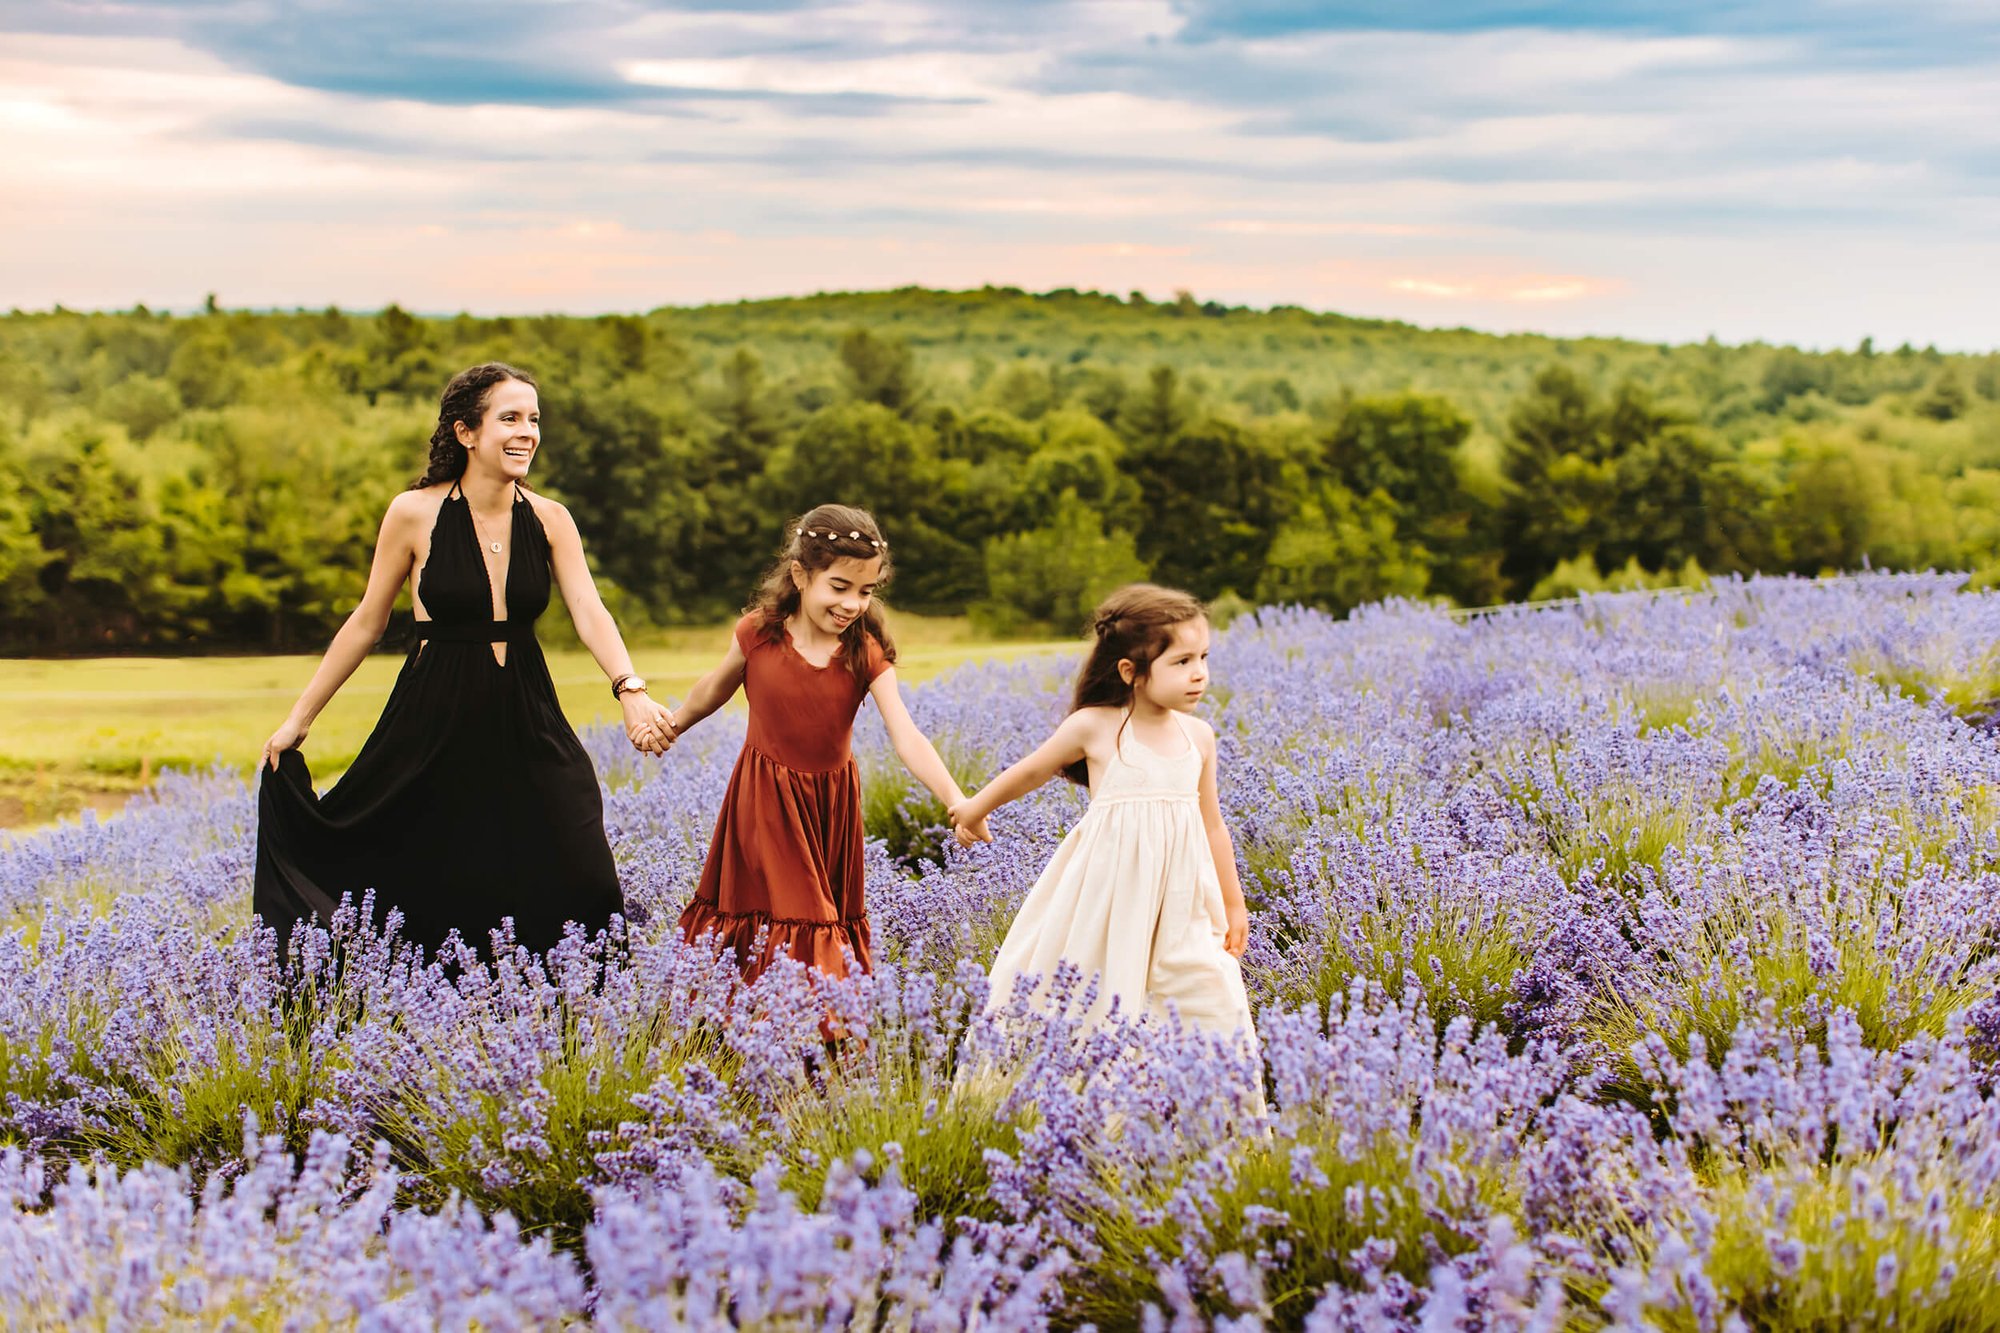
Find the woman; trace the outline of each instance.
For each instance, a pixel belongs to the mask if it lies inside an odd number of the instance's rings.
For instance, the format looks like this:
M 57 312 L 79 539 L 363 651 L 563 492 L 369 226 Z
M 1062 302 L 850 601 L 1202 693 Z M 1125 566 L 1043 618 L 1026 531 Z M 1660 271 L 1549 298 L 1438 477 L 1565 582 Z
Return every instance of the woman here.
M 343 897 L 375 890 L 377 912 L 401 911 L 404 935 L 434 952 L 451 930 L 485 950 L 489 931 L 511 917 L 517 941 L 539 951 L 554 943 L 569 920 L 598 931 L 624 906 L 603 828 L 601 799 L 594 769 L 561 711 L 532 623 L 547 606 L 552 573 L 581 639 L 610 679 L 634 746 L 658 754 L 674 740 L 664 709 L 649 698 L 590 576 L 577 527 L 565 507 L 522 486 L 540 444 L 539 396 L 529 375 L 498 362 L 459 372 L 444 390 L 426 474 L 390 504 L 382 525 L 366 590 L 290 714 L 264 747 L 253 907 L 285 944 L 295 923 L 314 917 L 326 922 Z M 382 636 L 398 592 L 408 581 L 416 617 L 410 651 L 378 723 L 347 773 L 320 799 L 298 750 L 315 717 Z

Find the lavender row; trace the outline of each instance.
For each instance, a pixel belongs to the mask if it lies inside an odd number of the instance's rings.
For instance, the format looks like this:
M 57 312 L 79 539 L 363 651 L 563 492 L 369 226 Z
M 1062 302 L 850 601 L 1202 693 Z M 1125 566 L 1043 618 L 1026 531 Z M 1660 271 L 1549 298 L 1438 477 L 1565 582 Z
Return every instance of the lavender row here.
M 927 863 L 936 821 L 864 726 L 872 908 L 885 966 L 831 997 L 785 970 L 747 991 L 720 961 L 673 939 L 741 733 L 719 718 L 661 762 L 633 757 L 614 732 L 586 737 L 607 783 L 607 822 L 635 919 L 615 938 L 446 970 L 342 922 L 287 961 L 245 928 L 254 804 L 227 775 L 171 779 L 129 814 L 8 843 L 0 867 L 0 1136 L 21 1145 L 4 1167 L 5 1307 L 14 1321 L 205 1322 L 238 1309 L 387 1310 L 385 1326 L 876 1321 L 913 1327 L 1135 1325 L 1148 1307 L 1169 1325 L 1528 1328 L 1846 1321 L 1985 1328 L 1976 1296 L 1993 1278 L 1993 1134 L 1983 1092 L 2000 1030 L 1995 984 L 2000 749 L 1960 714 L 2000 691 L 2000 601 L 1938 576 L 1746 582 L 1691 599 L 1612 597 L 1464 622 L 1416 605 L 1369 608 L 1348 621 L 1270 610 L 1229 628 L 1215 650 L 1224 804 L 1245 862 L 1262 1049 L 1224 1049 L 1153 1028 L 1088 1033 L 1019 1010 L 986 1017 L 981 967 L 1081 800 L 1051 787 L 996 819 L 997 845 Z M 966 781 L 979 781 L 1040 737 L 1062 709 L 1065 661 L 971 669 L 913 693 L 913 711 Z M 828 1003 L 868 1038 L 830 1061 L 817 1036 Z

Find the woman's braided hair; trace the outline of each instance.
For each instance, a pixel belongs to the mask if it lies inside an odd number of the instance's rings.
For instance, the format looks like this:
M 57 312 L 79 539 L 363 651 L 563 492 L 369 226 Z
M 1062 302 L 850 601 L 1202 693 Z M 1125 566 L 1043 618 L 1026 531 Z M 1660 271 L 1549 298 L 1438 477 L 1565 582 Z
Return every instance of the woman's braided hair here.
M 458 441 L 455 426 L 461 422 L 474 431 L 482 424 L 490 392 L 496 385 L 513 379 L 538 388 L 530 373 L 494 360 L 470 367 L 454 375 L 441 394 L 437 424 L 430 439 L 428 464 L 423 474 L 410 486 L 414 490 L 461 478 L 470 460 L 467 448 Z

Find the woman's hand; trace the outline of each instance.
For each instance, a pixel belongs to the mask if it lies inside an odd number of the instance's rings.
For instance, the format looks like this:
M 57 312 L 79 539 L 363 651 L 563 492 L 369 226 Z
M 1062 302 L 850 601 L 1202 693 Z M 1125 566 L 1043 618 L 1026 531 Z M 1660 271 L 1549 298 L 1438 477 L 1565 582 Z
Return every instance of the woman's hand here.
M 636 749 L 645 753 L 664 755 L 678 737 L 668 710 L 640 691 L 629 691 L 620 697 L 627 737 Z
M 1224 943 L 1225 951 L 1240 960 L 1247 948 L 1248 923 L 1247 908 L 1239 901 L 1226 906 L 1227 922 Z
M 288 717 L 267 741 L 263 749 L 263 763 L 274 772 L 278 766 L 278 756 L 285 751 L 298 748 L 307 736 L 309 725 Z
M 969 848 L 976 842 L 992 843 L 993 839 L 984 814 L 973 817 L 969 799 L 951 807 L 949 813 L 957 842 L 963 848 Z

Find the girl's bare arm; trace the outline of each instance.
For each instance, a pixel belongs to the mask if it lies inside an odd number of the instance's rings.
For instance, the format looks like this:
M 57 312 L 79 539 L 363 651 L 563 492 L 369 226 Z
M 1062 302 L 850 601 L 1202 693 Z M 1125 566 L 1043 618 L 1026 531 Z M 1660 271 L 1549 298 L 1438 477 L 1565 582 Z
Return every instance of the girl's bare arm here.
M 954 824 L 974 830 L 974 836 L 984 835 L 984 821 L 994 810 L 1046 784 L 1073 763 L 1086 758 L 1091 744 L 1101 730 L 1101 721 L 1087 709 L 1069 714 L 1045 742 L 992 780 L 953 811 Z
M 1200 801 L 1207 838 L 1223 893 L 1226 916 L 1225 949 L 1239 958 L 1247 946 L 1248 916 L 1237 867 L 1233 840 L 1220 810 L 1217 776 L 1217 748 L 1213 729 L 1200 723 L 1200 744 L 1203 760 L 1199 785 Z
M 670 721 L 677 734 L 683 733 L 726 704 L 743 684 L 747 661 L 738 642 L 732 636 L 722 661 L 697 681 L 679 707 L 671 714 Z
M 893 748 L 906 768 L 949 808 L 957 805 L 965 799 L 962 791 L 932 743 L 911 718 L 901 697 L 894 667 L 883 669 L 870 686 L 870 694 L 880 711 Z

